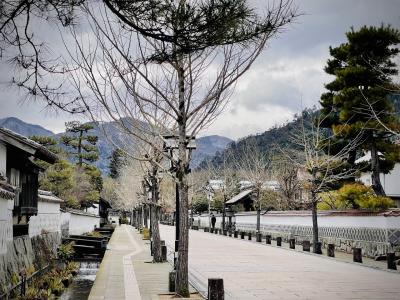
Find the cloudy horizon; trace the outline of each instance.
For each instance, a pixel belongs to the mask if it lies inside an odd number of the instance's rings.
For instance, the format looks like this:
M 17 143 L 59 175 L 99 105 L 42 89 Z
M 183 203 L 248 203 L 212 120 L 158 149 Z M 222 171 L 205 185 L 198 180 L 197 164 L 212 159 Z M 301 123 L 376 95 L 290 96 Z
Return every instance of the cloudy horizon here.
M 311 107 L 318 104 L 319 97 L 324 90 L 324 83 L 329 82 L 330 78 L 323 70 L 329 55 L 329 46 L 337 46 L 345 41 L 345 32 L 349 31 L 352 25 L 356 29 L 364 25 L 371 25 L 378 26 L 382 23 L 391 25 L 400 29 L 399 2 L 394 0 L 378 1 L 369 0 L 345 1 L 296 1 L 299 11 L 304 13 L 289 27 L 277 37 L 270 41 L 268 47 L 248 72 L 237 83 L 236 89 L 224 111 L 215 122 L 202 132 L 202 136 L 215 134 L 236 139 L 252 134 L 263 132 L 276 125 L 280 125 L 292 119 L 294 114 L 307 107 Z M 56 133 L 63 131 L 65 122 L 76 118 L 62 112 L 56 114 L 45 109 L 43 103 L 21 100 L 21 92 L 14 87 L 10 87 L 8 83 L 12 78 L 12 69 L 3 62 L 0 66 L 0 118 L 11 117 L 16 117 L 28 123 L 40 125 Z

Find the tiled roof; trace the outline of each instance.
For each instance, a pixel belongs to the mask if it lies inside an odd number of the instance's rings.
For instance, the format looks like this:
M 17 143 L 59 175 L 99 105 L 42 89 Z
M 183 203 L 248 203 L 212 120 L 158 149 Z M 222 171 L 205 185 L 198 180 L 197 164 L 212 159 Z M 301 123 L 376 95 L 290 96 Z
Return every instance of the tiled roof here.
M 56 196 L 51 192 L 42 190 L 38 190 L 38 195 L 39 201 L 45 202 L 49 202 L 58 203 L 64 202 L 65 201 L 61 199 Z
M 28 149 L 30 148 L 35 150 L 33 154 L 34 156 L 47 162 L 52 163 L 56 162 L 58 159 L 57 155 L 50 151 L 45 147 L 26 137 L 8 129 L 1 127 L 0 128 L 0 140 L 2 140 L 7 143 L 12 143 L 13 140 L 29 147 Z M 22 145 L 17 143 L 18 144 L 12 145 Z

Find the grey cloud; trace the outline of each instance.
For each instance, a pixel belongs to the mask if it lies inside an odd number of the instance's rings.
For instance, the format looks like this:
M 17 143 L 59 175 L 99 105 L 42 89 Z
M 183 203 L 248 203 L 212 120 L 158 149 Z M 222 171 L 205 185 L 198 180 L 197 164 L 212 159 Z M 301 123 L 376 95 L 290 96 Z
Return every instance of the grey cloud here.
M 382 1 L 370 0 L 298 0 L 294 2 L 304 14 L 276 38 L 270 41 L 267 49 L 258 59 L 249 73 L 239 80 L 237 91 L 232 96 L 232 103 L 220 118 L 225 120 L 224 115 L 235 116 L 235 118 L 225 118 L 235 122 L 234 126 L 238 128 L 247 126 L 249 130 L 254 128 L 267 129 L 256 124 L 255 112 L 259 111 L 261 116 L 270 111 L 271 107 L 279 107 L 280 111 L 297 112 L 303 107 L 317 104 L 324 85 L 330 78 L 322 71 L 329 54 L 328 48 L 339 44 L 345 41 L 345 32 L 349 30 L 351 26 L 359 27 L 363 25 L 379 25 L 384 22 L 400 29 L 400 20 L 399 13 L 400 7 L 399 0 L 386 0 Z M 50 130 L 60 130 L 69 115 L 61 114 L 57 116 L 43 112 L 43 107 L 39 102 L 26 105 L 19 105 L 17 101 L 21 96 L 3 84 L 0 88 L 0 118 L 10 116 L 16 116 L 32 123 L 36 123 L 47 126 Z M 56 56 L 63 51 L 64 47 L 59 37 L 58 28 L 49 29 L 45 24 L 38 24 L 39 35 L 47 39 L 52 50 L 52 54 Z M 0 83 L 4 83 L 10 80 L 13 75 L 10 67 L 0 62 Z M 228 131 L 217 121 L 214 128 L 210 127 L 209 132 L 218 133 Z M 263 7 L 270 1 L 264 0 L 250 0 L 259 7 Z M 252 119 L 242 113 L 245 109 L 253 112 Z M 278 116 L 270 115 L 271 118 L 282 121 Z M 244 131 L 229 134 L 236 137 Z M 85 31 L 83 26 L 80 30 Z

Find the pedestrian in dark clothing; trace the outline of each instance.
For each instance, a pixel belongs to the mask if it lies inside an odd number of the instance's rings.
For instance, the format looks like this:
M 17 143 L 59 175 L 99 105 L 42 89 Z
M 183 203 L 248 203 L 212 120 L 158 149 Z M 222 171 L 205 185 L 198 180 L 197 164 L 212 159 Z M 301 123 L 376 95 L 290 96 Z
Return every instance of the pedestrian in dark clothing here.
M 211 220 L 211 222 L 212 228 L 214 231 L 216 222 L 216 218 L 212 213 L 211 217 L 212 215 Z

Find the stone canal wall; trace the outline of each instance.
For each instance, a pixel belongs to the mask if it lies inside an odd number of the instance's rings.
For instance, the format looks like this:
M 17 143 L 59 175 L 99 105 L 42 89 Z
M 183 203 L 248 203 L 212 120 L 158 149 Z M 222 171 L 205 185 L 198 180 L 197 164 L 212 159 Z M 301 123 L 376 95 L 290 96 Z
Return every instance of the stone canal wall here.
M 51 259 L 55 258 L 58 245 L 60 244 L 60 232 L 50 233 L 38 235 L 34 237 L 25 236 L 17 237 L 12 240 L 7 242 L 7 251 L 0 255 L 0 296 L 8 291 L 21 280 L 20 273 L 23 270 L 31 272 L 40 270 L 48 265 Z
M 325 248 L 329 242 L 335 244 L 336 249 L 350 253 L 353 247 L 362 248 L 363 255 L 370 257 L 386 254 L 390 250 L 400 251 L 400 213 L 391 211 L 379 213 L 371 213 L 351 211 L 339 212 L 328 211 L 324 212 L 320 212 L 318 218 L 320 240 Z M 270 234 L 274 239 L 279 236 L 286 242 L 290 238 L 295 238 L 297 243 L 301 244 L 303 240 L 312 240 L 312 225 L 311 212 L 307 211 L 288 211 L 286 212 L 262 212 L 260 223 L 260 229 L 263 235 Z M 248 212 L 246 213 L 238 213 L 234 215 L 227 215 L 226 220 L 227 225 L 231 222 L 236 230 L 255 233 L 256 227 L 256 212 Z M 208 215 L 201 215 L 199 216 L 194 216 L 194 225 L 198 225 L 201 227 L 208 227 Z M 216 213 L 216 228 L 222 228 L 222 215 Z

